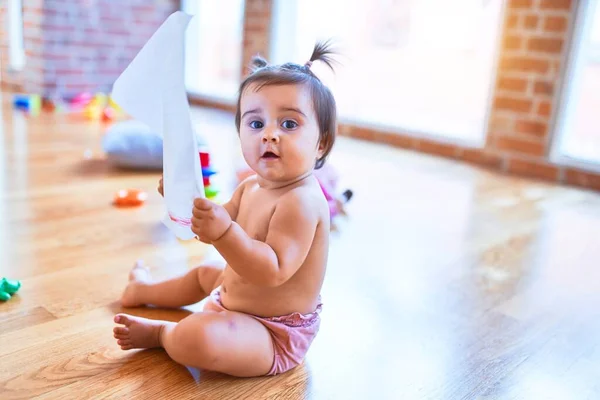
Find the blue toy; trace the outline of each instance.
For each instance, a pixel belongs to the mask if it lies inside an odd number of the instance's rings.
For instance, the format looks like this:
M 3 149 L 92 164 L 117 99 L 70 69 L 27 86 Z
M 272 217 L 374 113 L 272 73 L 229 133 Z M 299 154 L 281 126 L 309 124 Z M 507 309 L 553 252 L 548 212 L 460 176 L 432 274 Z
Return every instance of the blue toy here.
M 13 106 L 17 109 L 22 110 L 28 112 L 32 114 L 38 114 L 41 108 L 42 103 L 40 95 L 35 95 L 15 94 L 13 98 Z

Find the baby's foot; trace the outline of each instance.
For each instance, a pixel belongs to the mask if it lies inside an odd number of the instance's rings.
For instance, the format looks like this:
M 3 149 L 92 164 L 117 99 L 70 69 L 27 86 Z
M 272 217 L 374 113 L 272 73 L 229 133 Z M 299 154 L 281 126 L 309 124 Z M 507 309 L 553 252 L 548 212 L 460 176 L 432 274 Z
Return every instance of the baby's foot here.
M 121 300 L 122 307 L 135 307 L 143 305 L 139 298 L 138 294 L 140 286 L 150 282 L 150 273 L 147 267 L 143 263 L 142 261 L 137 261 L 129 274 L 129 282 L 123 293 Z
M 160 321 L 137 317 L 125 314 L 117 314 L 114 319 L 115 323 L 125 325 L 121 327 L 115 327 L 113 331 L 118 344 L 122 350 L 128 350 L 138 348 L 148 348 L 161 347 L 160 335 L 163 329 L 170 322 L 164 321 Z

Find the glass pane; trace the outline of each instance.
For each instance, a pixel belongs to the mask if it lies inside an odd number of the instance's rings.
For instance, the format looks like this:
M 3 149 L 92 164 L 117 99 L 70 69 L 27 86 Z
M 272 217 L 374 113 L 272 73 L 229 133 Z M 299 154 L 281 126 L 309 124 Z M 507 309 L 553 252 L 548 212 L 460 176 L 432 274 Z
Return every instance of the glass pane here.
M 23 23 L 22 0 L 9 0 L 8 5 L 8 19 L 9 53 L 8 60 L 12 70 L 22 70 L 25 63 L 25 55 L 23 39 Z
M 304 62 L 308 58 L 315 40 L 332 37 L 341 45 L 343 55 L 340 59 L 343 64 L 332 77 L 327 78 L 334 87 L 342 118 L 364 124 L 392 126 L 398 130 L 446 137 L 456 140 L 471 142 L 483 141 L 486 130 L 486 121 L 503 9 L 501 0 L 378 0 L 374 1 L 352 0 L 301 0 L 297 1 L 276 1 L 274 42 L 271 57 L 278 62 L 290 60 Z M 289 11 L 294 6 L 296 12 Z
M 580 30 L 576 31 L 574 51 L 571 55 L 571 67 L 566 84 L 559 128 L 560 142 L 560 151 L 561 155 L 586 162 L 600 163 L 600 103 L 600 8 L 597 0 L 593 0 L 583 5 L 578 18 Z
M 190 23 L 186 38 L 186 86 L 189 92 L 228 101 L 234 101 L 240 80 L 241 68 L 244 0 L 188 0 L 182 2 L 182 10 L 195 16 Z

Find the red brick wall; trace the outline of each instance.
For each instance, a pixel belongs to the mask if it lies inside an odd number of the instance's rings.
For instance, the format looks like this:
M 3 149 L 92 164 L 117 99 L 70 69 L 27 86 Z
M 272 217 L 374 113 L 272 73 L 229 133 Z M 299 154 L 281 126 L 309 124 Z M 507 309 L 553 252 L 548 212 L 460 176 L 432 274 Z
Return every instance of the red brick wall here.
M 510 172 L 555 180 L 562 179 L 562 171 L 548 162 L 551 140 L 551 124 L 558 92 L 557 84 L 565 70 L 565 65 L 569 28 L 574 11 L 570 0 L 510 0 L 508 6 L 505 21 L 503 43 L 495 91 L 494 105 L 490 118 L 490 123 L 486 150 L 502 156 L 504 167 Z
M 28 68 L 21 71 L 12 71 L 9 67 L 10 62 L 9 57 L 9 34 L 7 30 L 8 26 L 7 1 L 0 1 L 0 56 L 2 60 L 0 66 L 0 72 L 2 75 L 2 86 L 14 90 L 28 90 L 32 92 L 39 92 L 43 81 L 41 69 L 36 67 Z M 43 15 L 43 0 L 22 0 L 23 12 L 23 22 L 24 48 L 28 59 L 34 67 L 40 64 L 38 58 L 40 54 L 39 50 L 42 42 L 42 32 L 40 28 Z
M 241 74 L 243 78 L 249 71 L 248 67 L 251 59 L 254 55 L 259 54 L 268 59 L 269 57 L 270 33 L 270 28 L 272 9 L 272 0 L 246 0 L 244 12 L 243 43 L 242 68 Z
M 24 0 L 24 33 L 28 44 L 26 67 L 21 77 L 25 91 L 68 97 L 84 91 L 95 91 L 109 92 L 114 81 L 163 21 L 173 12 L 179 9 L 179 0 L 130 0 L 117 2 L 112 0 L 77 1 L 67 0 Z M 27 8 L 26 3 L 37 3 L 37 8 Z M 4 44 L 6 35 L 2 35 L 2 43 Z

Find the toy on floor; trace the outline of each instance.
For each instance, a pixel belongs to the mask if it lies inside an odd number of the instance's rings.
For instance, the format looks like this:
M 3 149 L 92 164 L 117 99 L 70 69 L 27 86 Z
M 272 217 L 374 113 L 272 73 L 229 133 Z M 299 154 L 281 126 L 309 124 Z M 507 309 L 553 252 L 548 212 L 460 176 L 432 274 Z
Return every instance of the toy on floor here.
M 95 94 L 86 104 L 85 102 L 83 112 L 85 117 L 90 120 L 100 120 L 104 122 L 110 122 L 122 114 L 122 110 L 120 108 L 110 97 L 105 94 L 100 92 Z
M 29 95 L 25 94 L 15 94 L 13 97 L 13 104 L 14 108 L 20 110 L 25 111 L 33 115 L 37 115 L 41 109 L 42 102 L 40 96 L 36 94 Z
M 102 139 L 102 146 L 108 161 L 111 165 L 122 168 L 141 170 L 162 170 L 163 160 L 163 141 L 159 134 L 154 132 L 146 125 L 135 120 L 129 120 L 116 123 L 106 130 Z
M 10 280 L 3 277 L 0 281 L 0 301 L 7 301 L 19 290 L 21 286 L 21 282 L 17 280 Z
M 345 208 L 345 206 L 352 197 L 353 193 L 350 189 L 346 189 L 343 193 L 339 193 L 338 189 L 339 181 L 339 173 L 330 163 L 326 163 L 322 168 L 315 170 L 314 174 L 319 182 L 324 195 L 329 205 L 330 212 L 330 216 L 332 220 L 339 215 L 347 215 Z
M 142 190 L 136 189 L 122 189 L 117 192 L 114 199 L 114 205 L 118 207 L 135 207 L 140 206 L 147 200 L 148 194 Z
M 327 201 L 329 205 L 330 214 L 330 218 L 332 219 L 339 215 L 347 215 L 345 208 L 345 204 L 352 198 L 353 194 L 352 190 L 348 189 L 344 191 L 341 195 L 337 196 L 324 186 L 322 181 L 318 181 Z
M 138 170 L 151 170 L 162 171 L 163 167 L 163 139 L 159 134 L 153 131 L 145 124 L 136 120 L 127 120 L 118 122 L 106 129 L 102 140 L 102 147 L 107 157 L 107 161 L 115 167 Z M 205 140 L 201 136 L 197 134 L 197 144 L 200 149 L 207 149 L 208 146 Z M 214 174 L 209 168 L 204 175 L 205 177 Z M 208 166 L 210 166 L 210 161 L 206 160 Z M 207 150 L 203 151 L 208 154 Z

